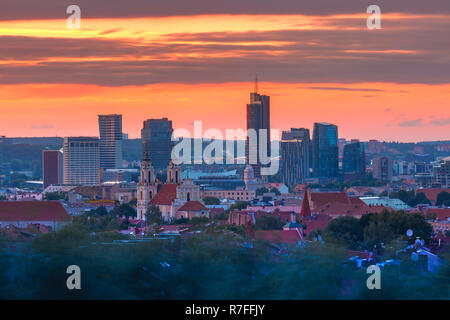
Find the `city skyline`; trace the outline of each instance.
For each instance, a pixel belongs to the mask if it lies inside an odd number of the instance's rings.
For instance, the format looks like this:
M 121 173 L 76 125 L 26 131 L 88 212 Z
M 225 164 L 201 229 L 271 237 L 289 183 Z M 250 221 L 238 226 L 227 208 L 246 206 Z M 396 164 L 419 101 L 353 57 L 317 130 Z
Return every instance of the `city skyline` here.
M 245 106 L 255 72 L 260 76 L 260 93 L 271 96 L 271 126 L 284 131 L 294 126 L 312 129 L 313 122 L 329 122 L 339 126 L 341 136 L 366 140 L 372 139 L 407 142 L 445 140 L 450 124 L 449 98 L 450 78 L 448 58 L 450 49 L 442 39 L 449 38 L 450 4 L 444 3 L 434 6 L 418 1 L 380 2 L 382 30 L 368 30 L 366 8 L 355 0 L 338 5 L 325 0 L 316 3 L 286 2 L 281 7 L 267 0 L 256 8 L 233 0 L 225 6 L 198 6 L 198 12 L 178 0 L 173 0 L 173 6 L 159 6 L 151 1 L 143 3 L 136 1 L 128 10 L 102 1 L 97 2 L 79 1 L 82 19 L 81 30 L 69 30 L 65 23 L 68 16 L 64 4 L 54 4 L 47 0 L 37 3 L 25 1 L 8 3 L 0 25 L 1 51 L 0 67 L 1 135 L 14 136 L 53 136 L 96 135 L 96 115 L 118 113 L 124 116 L 123 130 L 133 138 L 138 138 L 142 119 L 167 117 L 173 121 L 173 127 L 190 129 L 194 120 L 203 120 L 205 128 L 245 128 Z

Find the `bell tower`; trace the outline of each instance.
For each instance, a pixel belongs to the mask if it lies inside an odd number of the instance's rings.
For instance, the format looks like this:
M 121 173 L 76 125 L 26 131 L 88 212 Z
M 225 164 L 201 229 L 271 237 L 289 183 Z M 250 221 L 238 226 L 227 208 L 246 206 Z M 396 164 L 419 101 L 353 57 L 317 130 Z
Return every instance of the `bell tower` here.
M 139 182 L 137 186 L 137 218 L 144 220 L 146 219 L 145 215 L 149 206 L 150 202 L 157 193 L 157 187 L 155 181 L 155 176 L 153 167 L 150 159 L 144 159 L 141 164 Z
M 171 160 L 169 163 L 167 171 L 167 178 L 166 183 L 171 184 L 180 184 L 181 182 L 181 168 L 179 165 L 175 165 Z

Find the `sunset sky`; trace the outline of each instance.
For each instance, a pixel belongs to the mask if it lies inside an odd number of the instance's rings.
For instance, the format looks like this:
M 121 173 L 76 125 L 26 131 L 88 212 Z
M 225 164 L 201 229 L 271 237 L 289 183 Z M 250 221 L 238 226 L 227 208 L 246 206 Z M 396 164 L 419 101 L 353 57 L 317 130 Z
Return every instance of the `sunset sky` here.
M 239 0 L 215 1 L 211 0 L 119 1 L 93 0 L 62 1 L 52 0 L 0 0 L 0 135 L 15 136 L 51 136 L 98 135 L 97 114 L 123 113 L 123 130 L 132 138 L 139 137 L 143 119 L 166 117 L 173 120 L 174 128 L 192 129 L 193 121 L 202 120 L 204 129 L 245 128 L 245 106 L 253 89 L 253 79 L 258 73 L 260 93 L 271 95 L 271 127 L 282 130 L 297 127 L 312 128 L 314 122 L 330 122 L 339 126 L 339 137 L 405 141 L 450 140 L 450 0 L 398 0 L 394 1 L 334 0 Z M 66 25 L 66 7 L 75 3 L 81 7 L 81 30 L 69 30 Z M 367 30 L 367 7 L 371 4 L 380 5 L 382 30 Z

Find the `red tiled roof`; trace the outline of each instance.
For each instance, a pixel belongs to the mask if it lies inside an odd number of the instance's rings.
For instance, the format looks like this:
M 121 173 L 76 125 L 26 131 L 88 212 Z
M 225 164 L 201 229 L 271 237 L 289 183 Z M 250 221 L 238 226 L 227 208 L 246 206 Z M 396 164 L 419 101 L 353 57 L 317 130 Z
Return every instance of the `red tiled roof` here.
M 150 204 L 161 205 L 172 205 L 172 204 L 176 197 L 177 184 L 164 184 L 161 189 L 156 195 L 150 202 Z
M 287 243 L 294 244 L 301 240 L 301 237 L 298 230 L 294 229 L 292 230 L 259 230 L 254 232 L 256 241 L 257 240 L 265 240 L 274 243 Z
M 365 205 L 365 204 L 360 198 L 356 197 L 349 197 L 350 203 L 354 204 Z
M 317 208 L 324 205 L 328 203 L 342 203 L 346 204 L 350 203 L 350 202 L 349 198 L 345 192 L 320 192 L 318 193 L 311 193 L 310 198 L 312 203 L 311 206 L 313 208 Z
M 198 211 L 207 210 L 207 209 L 203 204 L 198 201 L 187 201 L 182 207 L 177 210 L 180 211 Z
M 318 214 L 323 214 L 331 216 L 339 216 L 343 215 L 360 216 L 369 213 L 369 207 L 366 205 L 339 203 L 328 203 L 312 211 Z
M 70 216 L 59 201 L 0 201 L 0 221 L 70 221 Z
M 320 229 L 324 230 L 327 226 L 328 222 L 333 219 L 330 216 L 322 214 L 319 214 L 304 218 L 300 222 L 307 227 L 304 230 L 305 235 L 309 234 L 310 232 L 315 230 Z
M 428 213 L 430 213 L 435 214 L 437 219 L 440 220 L 447 220 L 450 216 L 450 208 L 429 208 L 425 211 Z
M 445 191 L 449 193 L 450 193 L 450 189 L 447 189 L 435 188 L 433 189 L 418 189 L 416 190 L 416 194 L 420 193 L 424 193 L 428 200 L 433 201 L 433 202 L 437 200 L 437 197 L 439 193 Z
M 309 198 L 308 194 L 309 194 L 308 188 L 305 193 L 304 199 L 303 199 L 301 211 L 301 216 L 304 217 L 311 216 L 311 212 L 309 202 Z

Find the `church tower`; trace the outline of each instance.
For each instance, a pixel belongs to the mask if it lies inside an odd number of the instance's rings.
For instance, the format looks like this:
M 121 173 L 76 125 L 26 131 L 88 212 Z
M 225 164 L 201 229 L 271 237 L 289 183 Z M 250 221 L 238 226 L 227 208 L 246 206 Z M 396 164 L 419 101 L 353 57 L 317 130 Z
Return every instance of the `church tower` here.
M 150 202 L 157 193 L 157 186 L 155 182 L 155 176 L 153 167 L 150 159 L 144 159 L 141 165 L 139 182 L 137 186 L 137 218 L 144 220 L 146 219 L 145 215 L 149 206 Z
M 169 184 L 180 184 L 181 180 L 181 168 L 179 165 L 175 165 L 171 160 L 169 163 L 169 165 L 167 171 L 167 179 L 166 183 Z

